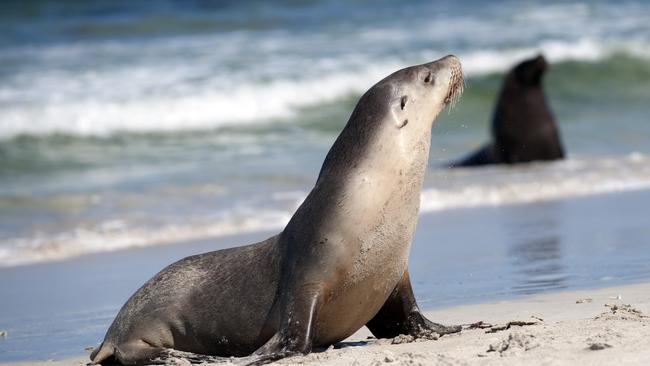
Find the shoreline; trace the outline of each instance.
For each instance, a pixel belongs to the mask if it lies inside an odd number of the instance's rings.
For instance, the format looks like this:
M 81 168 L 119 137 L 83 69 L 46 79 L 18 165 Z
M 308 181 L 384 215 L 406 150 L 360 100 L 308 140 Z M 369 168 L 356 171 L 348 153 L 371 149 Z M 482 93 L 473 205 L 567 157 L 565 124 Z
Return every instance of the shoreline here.
M 461 333 L 444 336 L 437 340 L 413 341 L 399 337 L 395 339 L 369 339 L 370 333 L 364 328 L 340 344 L 324 351 L 277 361 L 276 364 L 325 365 L 350 365 L 406 364 L 421 365 L 440 363 L 452 365 L 495 364 L 504 365 L 531 364 L 535 365 L 548 364 L 646 364 L 650 363 L 650 351 L 647 347 L 647 340 L 650 336 L 650 281 L 637 284 L 594 289 L 564 291 L 529 296 L 518 299 L 457 306 L 425 312 L 432 321 L 448 324 L 463 324 L 465 329 Z M 28 361 L 0 363 L 3 366 L 22 366 L 33 365 L 42 366 L 85 365 L 88 360 L 87 354 L 58 361 Z M 533 324 L 522 326 L 511 323 L 507 330 L 499 328 L 511 322 L 524 322 Z M 470 329 L 468 325 L 483 322 L 481 328 Z
M 229 225 L 234 224 L 226 219 L 222 224 L 190 226 L 157 226 L 149 231 L 134 228 L 135 232 L 117 230 L 102 232 L 100 237 L 100 233 L 88 229 L 88 237 L 61 237 L 60 235 L 70 232 L 62 232 L 52 237 L 44 237 L 44 241 L 57 239 L 51 245 L 21 252 L 9 246 L 1 258 L 0 270 L 22 267 L 45 265 L 59 262 L 72 261 L 99 255 L 109 255 L 116 252 L 152 248 L 159 248 L 181 244 L 221 240 L 225 238 L 244 236 L 254 236 L 262 232 L 276 233 L 282 230 L 295 211 L 285 211 L 285 221 L 279 221 L 270 226 L 261 221 L 250 227 L 241 226 L 231 230 Z M 488 211 L 496 209 L 513 210 L 524 207 L 561 204 L 565 203 L 574 204 L 592 200 L 609 200 L 621 197 L 644 196 L 650 197 L 650 185 L 643 185 L 621 188 L 613 188 L 553 196 L 533 196 L 528 192 L 510 201 L 503 197 L 513 192 L 499 191 L 492 185 L 475 194 L 490 197 L 490 199 L 474 201 L 476 197 L 466 197 L 462 195 L 455 195 L 459 203 L 449 199 L 453 192 L 440 191 L 433 186 L 423 187 L 419 219 L 439 215 L 445 212 L 455 213 L 473 211 Z M 127 243 L 132 235 L 136 237 L 130 244 L 116 245 L 105 248 L 79 249 L 61 253 L 61 243 L 71 241 L 78 245 L 79 241 L 108 240 Z M 441 171 L 428 171 L 427 179 L 432 180 L 440 178 Z M 10 254 L 16 257 L 25 256 L 28 258 L 8 261 Z M 440 200 L 448 202 L 439 206 L 433 203 Z M 502 167 L 490 167 L 485 169 L 511 169 Z M 241 218 L 242 221 L 255 216 L 249 215 Z M 530 174 L 525 170 L 518 174 Z M 29 241 L 28 236 L 19 239 Z M 140 235 L 150 238 L 144 240 Z M 508 174 L 507 170 L 500 173 Z M 460 204 L 461 200 L 468 201 Z
M 454 320 L 457 307 L 472 304 L 489 304 L 493 301 L 516 302 L 524 296 L 543 296 L 558 291 L 583 291 L 650 281 L 650 254 L 647 250 L 647 242 L 650 232 L 645 219 L 650 191 L 643 191 L 531 204 L 462 209 L 421 215 L 413 241 L 409 265 L 414 290 L 420 306 L 431 314 L 443 308 L 444 316 L 430 316 L 432 320 L 442 323 L 466 324 L 481 320 L 495 324 L 499 320 L 474 317 Z M 256 242 L 271 236 L 275 232 L 257 232 L 224 237 L 91 255 L 62 261 L 0 269 L 0 288 L 5 296 L 0 306 L 0 329 L 9 331 L 9 337 L 0 341 L 0 362 L 16 362 L 31 358 L 67 360 L 60 365 L 81 364 L 86 362 L 85 347 L 97 345 L 119 309 L 138 287 L 167 265 L 189 255 Z M 43 312 L 43 303 L 48 304 L 47 312 Z

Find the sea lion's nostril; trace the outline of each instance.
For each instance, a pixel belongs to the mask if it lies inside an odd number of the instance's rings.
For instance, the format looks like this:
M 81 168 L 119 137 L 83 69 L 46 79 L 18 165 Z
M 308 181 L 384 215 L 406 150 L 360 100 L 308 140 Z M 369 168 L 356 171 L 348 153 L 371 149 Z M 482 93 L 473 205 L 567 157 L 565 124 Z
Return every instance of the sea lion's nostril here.
M 408 124 L 408 119 L 406 119 L 397 127 L 401 129 L 402 128 Z
M 425 83 L 429 83 L 430 82 L 432 78 L 431 76 L 431 72 L 428 72 L 428 73 L 424 80 Z
M 407 97 L 406 95 L 401 98 L 401 110 L 405 110 L 404 109 L 408 100 L 408 95 Z

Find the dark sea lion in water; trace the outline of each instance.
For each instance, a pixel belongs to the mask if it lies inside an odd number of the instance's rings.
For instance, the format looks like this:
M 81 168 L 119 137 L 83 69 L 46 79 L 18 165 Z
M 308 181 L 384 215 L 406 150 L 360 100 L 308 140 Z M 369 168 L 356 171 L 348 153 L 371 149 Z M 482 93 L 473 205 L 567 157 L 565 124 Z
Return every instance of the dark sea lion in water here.
M 482 148 L 457 163 L 452 163 L 451 167 L 472 166 L 507 163 L 512 164 L 536 161 L 563 159 L 565 155 L 558 130 L 551 111 L 546 101 L 542 88 L 542 77 L 547 68 L 547 61 L 540 55 L 535 58 L 524 61 L 517 65 L 506 75 L 494 113 L 492 124 L 492 141 Z
M 437 61 L 400 70 L 377 83 L 361 97 L 348 122 L 327 155 L 315 186 L 281 233 L 259 243 L 192 256 L 168 266 L 143 285 L 124 305 L 108 330 L 103 343 L 91 356 L 92 363 L 116 362 L 127 364 L 164 363 L 176 355 L 196 362 L 225 360 L 214 356 L 248 356 L 236 360 L 242 363 L 262 363 L 292 355 L 309 353 L 313 347 L 327 346 L 343 340 L 365 325 L 378 337 L 392 337 L 402 334 L 416 335 L 429 331 L 444 334 L 460 331 L 460 326 L 448 327 L 428 321 L 418 309 L 412 290 L 407 267 L 410 246 L 416 225 L 424 174 L 428 161 L 432 123 L 441 110 L 459 96 L 463 86 L 461 64 L 455 56 L 448 56 Z

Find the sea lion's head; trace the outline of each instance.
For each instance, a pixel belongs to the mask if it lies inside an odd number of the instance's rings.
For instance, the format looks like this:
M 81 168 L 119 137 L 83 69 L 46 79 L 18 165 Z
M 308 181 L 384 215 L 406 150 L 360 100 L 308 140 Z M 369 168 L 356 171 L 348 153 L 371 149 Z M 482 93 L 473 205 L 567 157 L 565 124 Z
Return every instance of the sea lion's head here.
M 397 71 L 380 81 L 368 90 L 360 99 L 345 129 L 350 130 L 361 140 L 367 140 L 363 137 L 379 137 L 383 139 L 402 134 L 429 134 L 433 121 L 446 106 L 455 103 L 462 92 L 463 86 L 463 75 L 460 61 L 457 57 L 450 55 L 433 62 L 409 67 Z
M 541 79 L 547 68 L 548 64 L 543 55 L 540 54 L 534 58 L 528 59 L 520 63 L 513 68 L 509 74 L 508 79 L 515 81 L 520 85 L 525 86 L 531 86 L 535 87 L 540 85 Z
M 381 81 L 372 89 L 382 89 L 388 99 L 386 103 L 390 110 L 391 121 L 397 129 L 412 128 L 427 130 L 431 129 L 431 124 L 437 116 L 447 105 L 454 104 L 460 96 L 464 87 L 461 63 L 457 57 L 450 55 L 435 61 L 424 64 L 413 66 L 397 71 Z
M 409 67 L 397 71 L 372 86 L 359 100 L 346 126 L 330 151 L 324 164 L 321 176 L 329 172 L 351 172 L 383 170 L 387 171 L 412 169 L 420 171 L 417 175 L 423 174 L 428 157 L 431 129 L 433 121 L 446 106 L 454 103 L 459 97 L 463 88 L 463 75 L 460 61 L 457 57 L 450 55 L 433 62 Z

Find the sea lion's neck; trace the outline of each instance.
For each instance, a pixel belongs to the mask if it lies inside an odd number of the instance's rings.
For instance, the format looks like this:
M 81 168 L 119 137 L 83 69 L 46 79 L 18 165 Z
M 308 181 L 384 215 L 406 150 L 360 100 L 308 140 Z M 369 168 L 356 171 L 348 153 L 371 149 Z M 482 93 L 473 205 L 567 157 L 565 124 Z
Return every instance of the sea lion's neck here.
M 344 230 L 364 233 L 370 228 L 390 222 L 391 226 L 399 227 L 392 235 L 404 237 L 410 241 L 419 209 L 421 188 L 428 160 L 430 140 L 430 130 L 412 135 L 399 135 L 399 131 L 387 129 L 365 134 L 350 130 L 348 125 L 341 134 L 328 154 L 315 186 L 293 218 L 304 223 L 304 218 L 312 219 L 317 217 L 325 222 L 312 222 L 312 227 L 327 226 L 330 222 L 344 223 Z M 319 216 L 309 212 L 316 208 L 321 211 Z M 354 133 L 357 139 L 348 138 L 350 133 Z

